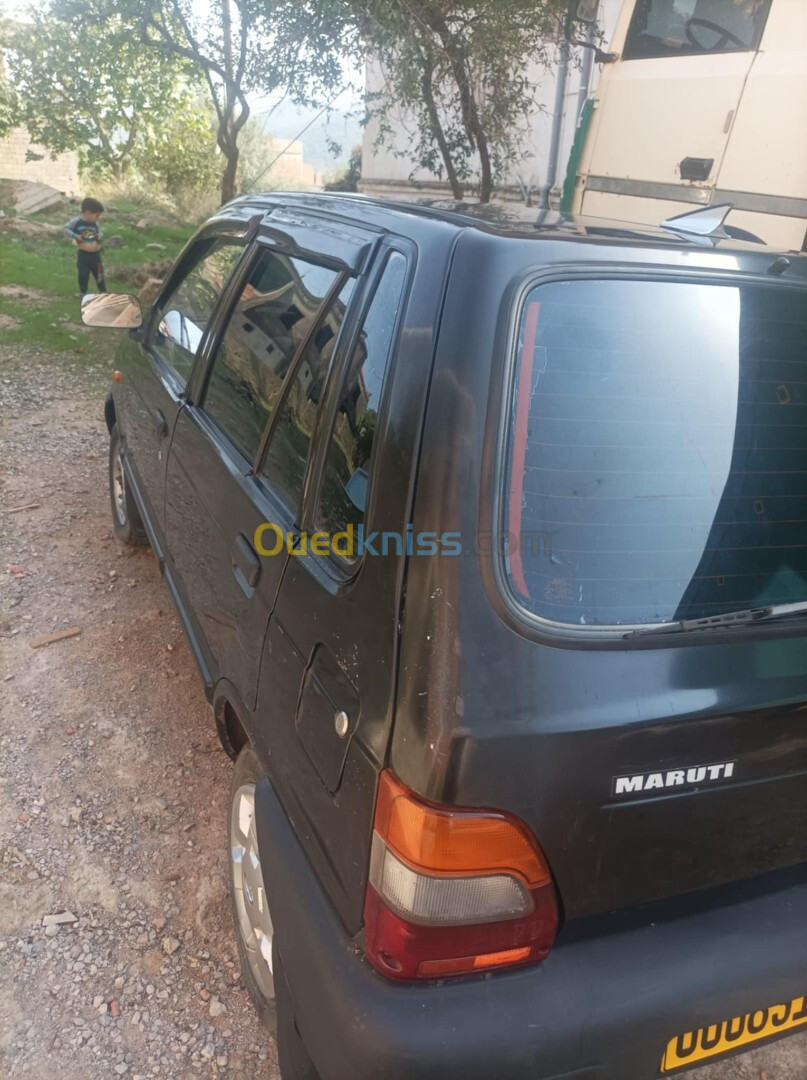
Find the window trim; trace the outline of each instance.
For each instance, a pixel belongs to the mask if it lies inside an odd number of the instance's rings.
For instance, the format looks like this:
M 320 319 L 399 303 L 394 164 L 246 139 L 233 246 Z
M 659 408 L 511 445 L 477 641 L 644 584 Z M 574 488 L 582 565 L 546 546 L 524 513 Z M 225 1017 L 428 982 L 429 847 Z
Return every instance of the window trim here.
M 739 55 L 758 52 L 761 48 L 773 0 L 766 0 L 767 5 L 763 13 L 759 28 L 750 46 L 739 48 L 709 49 L 686 48 L 679 51 L 670 50 L 653 52 L 646 54 L 636 55 L 631 52 L 631 47 L 637 36 L 634 32 L 634 27 L 639 11 L 640 0 L 636 0 L 635 4 L 625 36 L 624 44 L 620 61 L 625 62 L 631 62 L 644 60 L 675 59 L 686 57 L 705 56 Z
M 518 337 L 527 299 L 535 288 L 546 284 L 598 280 L 651 281 L 732 286 L 753 285 L 798 291 L 807 299 L 807 282 L 761 274 L 720 269 L 664 267 L 655 264 L 619 262 L 609 266 L 589 262 L 575 267 L 555 267 L 531 273 L 518 284 L 514 293 L 505 295 L 501 305 L 508 307 L 505 342 L 505 365 L 503 369 L 494 366 L 493 378 L 499 380 L 500 401 L 495 433 L 495 458 L 489 495 L 493 578 L 501 601 L 521 630 L 528 629 L 539 639 L 554 645 L 565 644 L 582 648 L 640 649 L 677 647 L 745 640 L 751 637 L 791 636 L 795 633 L 805 634 L 805 629 L 776 623 L 734 628 L 724 635 L 718 631 L 705 635 L 654 636 L 652 631 L 670 627 L 670 622 L 656 623 L 582 625 L 555 621 L 529 610 L 519 598 L 511 582 L 499 538 L 506 534 L 506 490 L 511 414 L 518 362 Z M 627 635 L 636 630 L 643 630 L 648 635 L 633 639 Z
M 382 431 L 386 420 L 402 330 L 413 281 L 416 258 L 416 248 L 398 236 L 388 236 L 382 241 L 370 266 L 366 288 L 355 298 L 354 317 L 350 324 L 343 354 L 332 370 L 324 409 L 317 433 L 318 439 L 315 455 L 309 457 L 309 468 L 304 486 L 305 499 L 302 511 L 302 527 L 311 532 L 319 529 L 318 515 L 328 449 L 335 427 L 339 394 L 335 390 L 343 388 L 356 343 L 380 284 L 385 268 L 392 253 L 400 254 L 406 262 L 401 298 L 392 335 L 378 412 L 379 421 L 378 430 Z M 353 580 L 358 574 L 367 556 L 363 554 L 353 560 L 347 560 L 329 547 L 327 555 L 310 555 L 329 569 L 329 576 L 341 584 Z M 378 465 L 377 456 L 369 476 L 367 509 L 372 509 Z

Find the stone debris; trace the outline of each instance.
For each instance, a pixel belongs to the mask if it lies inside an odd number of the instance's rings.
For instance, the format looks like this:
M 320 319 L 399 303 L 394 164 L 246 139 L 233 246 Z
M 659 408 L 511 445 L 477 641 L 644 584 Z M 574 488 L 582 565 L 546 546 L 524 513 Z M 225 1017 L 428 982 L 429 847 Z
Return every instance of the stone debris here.
M 46 927 L 54 925 L 58 926 L 72 924 L 78 922 L 78 917 L 70 911 L 61 912 L 43 916 L 42 925 Z

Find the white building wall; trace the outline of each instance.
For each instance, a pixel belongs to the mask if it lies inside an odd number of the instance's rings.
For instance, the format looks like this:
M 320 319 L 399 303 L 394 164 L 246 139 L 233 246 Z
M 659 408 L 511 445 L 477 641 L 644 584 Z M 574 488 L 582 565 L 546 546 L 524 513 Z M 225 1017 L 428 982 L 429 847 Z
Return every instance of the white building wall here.
M 415 162 L 405 153 L 415 138 L 416 124 L 412 116 L 401 110 L 393 110 L 387 119 L 396 132 L 394 138 L 378 148 L 373 147 L 379 131 L 379 122 L 372 118 L 365 129 L 363 141 L 362 174 L 362 190 L 371 193 L 412 193 L 415 186 L 428 190 L 447 189 L 445 181 L 441 184 L 435 174 L 423 169 L 413 170 Z M 546 69 L 536 65 L 530 71 L 537 87 L 536 106 L 524 135 L 523 147 L 528 153 L 497 186 L 519 191 L 519 181 L 531 188 L 534 197 L 546 177 L 555 100 L 556 68 Z M 581 74 L 578 66 L 572 64 L 569 71 L 556 190 L 562 186 L 574 134 Z M 623 0 L 601 0 L 599 24 L 605 35 L 605 46 L 609 43 Z M 378 64 L 368 60 L 366 75 L 366 86 L 368 93 L 384 92 L 384 76 Z M 596 86 L 599 70 L 594 64 L 591 85 L 592 92 Z M 574 54 L 579 60 L 583 50 L 575 49 Z M 579 23 L 581 37 L 586 29 Z

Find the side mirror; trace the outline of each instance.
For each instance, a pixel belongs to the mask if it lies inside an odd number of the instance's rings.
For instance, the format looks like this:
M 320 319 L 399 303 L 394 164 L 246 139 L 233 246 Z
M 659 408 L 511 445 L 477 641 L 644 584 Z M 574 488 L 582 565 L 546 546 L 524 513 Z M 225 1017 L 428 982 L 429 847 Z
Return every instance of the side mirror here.
M 576 20 L 587 23 L 596 23 L 598 14 L 599 4 L 599 0 L 578 0 L 575 13 Z
M 142 315 L 139 303 L 134 297 L 126 294 L 101 293 L 99 294 L 87 294 L 82 298 L 81 307 L 82 322 L 89 326 L 128 329 L 139 328 L 142 324 Z

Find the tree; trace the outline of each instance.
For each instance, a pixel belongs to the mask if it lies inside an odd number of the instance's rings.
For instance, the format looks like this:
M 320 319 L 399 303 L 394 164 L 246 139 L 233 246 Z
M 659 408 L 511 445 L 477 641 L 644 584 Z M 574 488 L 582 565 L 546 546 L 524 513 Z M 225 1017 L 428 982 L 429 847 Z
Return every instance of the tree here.
M 362 154 L 362 146 L 358 145 L 353 147 L 347 164 L 335 177 L 324 184 L 324 190 L 329 191 L 354 193 L 358 191 L 358 185 L 361 178 Z
M 2 67 L 2 61 L 0 61 L 0 138 L 4 137 L 11 129 L 18 125 L 20 113 L 19 102 L 17 96 L 9 84 Z
M 317 94 L 332 92 L 342 78 L 341 60 L 317 2 L 308 7 L 296 0 L 214 0 L 210 7 L 204 9 L 190 0 L 79 0 L 86 9 L 98 9 L 99 4 L 124 5 L 139 21 L 141 43 L 161 55 L 183 59 L 195 65 L 204 77 L 217 117 L 216 140 L 225 162 L 221 183 L 221 202 L 228 202 L 236 192 L 240 150 L 238 141 L 250 115 L 249 93 L 271 94 L 284 93 L 299 104 L 313 104 Z
M 174 109 L 186 109 L 195 75 L 188 65 L 168 56 L 155 58 L 144 53 L 125 18 L 117 14 L 105 25 L 73 19 L 69 4 L 54 0 L 46 5 L 28 10 L 24 21 L 5 25 L 4 48 L 10 82 L 16 88 L 17 120 L 35 140 L 55 153 L 78 148 L 83 166 L 108 172 L 117 182 L 126 178 L 139 149 Z
M 536 107 L 536 87 L 528 69 L 534 65 L 550 66 L 564 31 L 568 0 L 347 0 L 336 5 L 339 17 L 353 24 L 351 46 L 357 55 L 369 53 L 378 63 L 386 81 L 385 91 L 368 101 L 368 115 L 379 120 L 379 142 L 387 141 L 395 130 L 397 109 L 410 113 L 418 125 L 417 141 L 408 150 L 419 166 L 446 176 L 454 197 L 462 200 L 466 186 L 479 168 L 479 201 L 489 202 L 495 179 L 518 157 L 529 114 Z
M 215 119 L 202 96 L 197 93 L 180 102 L 170 110 L 160 126 L 151 128 L 136 156 L 134 167 L 138 179 L 146 182 L 151 188 L 160 188 L 175 199 L 215 190 L 220 171 L 221 163 L 214 137 Z

